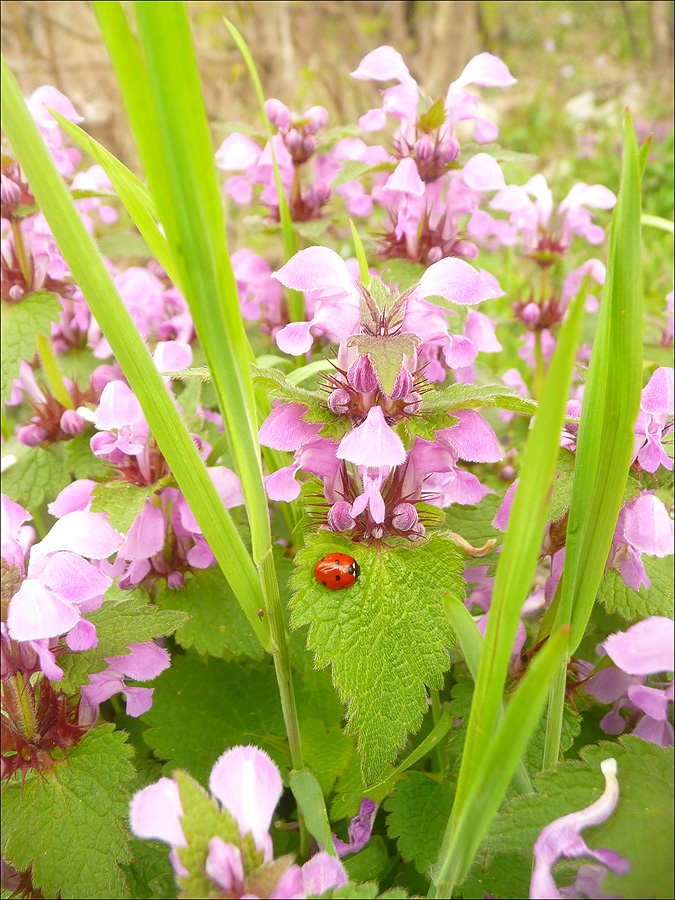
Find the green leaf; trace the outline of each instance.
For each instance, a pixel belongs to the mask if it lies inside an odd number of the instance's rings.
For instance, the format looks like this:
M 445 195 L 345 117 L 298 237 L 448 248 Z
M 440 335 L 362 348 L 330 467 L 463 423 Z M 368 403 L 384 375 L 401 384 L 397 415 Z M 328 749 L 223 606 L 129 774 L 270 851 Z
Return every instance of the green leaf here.
M 101 608 L 87 614 L 87 618 L 96 626 L 98 644 L 95 648 L 59 657 L 59 663 L 65 671 L 61 685 L 66 692 L 73 692 L 83 685 L 89 683 L 88 675 L 106 669 L 108 664 L 104 659 L 129 653 L 128 645 L 154 639 L 170 634 L 185 621 L 186 615 L 180 612 L 162 611 L 148 601 L 148 595 L 142 591 L 124 592 L 112 586 L 107 593 L 107 598 Z
M 399 292 L 403 292 L 417 284 L 420 280 L 425 271 L 425 267 L 421 263 L 416 263 L 410 260 L 398 259 L 393 259 L 387 261 L 382 268 L 381 273 L 382 280 L 396 287 Z
M 399 852 L 404 860 L 413 862 L 420 874 L 429 877 L 430 870 L 438 858 L 441 842 L 451 809 L 454 796 L 454 785 L 420 772 L 409 772 L 396 786 L 393 792 L 384 802 L 384 808 L 388 814 L 386 824 L 388 836 L 396 841 Z
M 32 362 L 37 352 L 36 339 L 37 335 L 51 335 L 51 322 L 57 322 L 63 309 L 61 301 L 56 294 L 45 291 L 38 291 L 26 296 L 17 303 L 9 304 L 3 301 L 1 305 L 2 312 L 0 345 L 1 349 L 1 388 L 0 395 L 3 404 L 9 397 L 13 380 L 18 377 L 21 360 Z
M 157 597 L 156 604 L 164 609 L 179 610 L 189 614 L 189 619 L 177 629 L 175 640 L 184 648 L 192 647 L 203 655 L 228 658 L 230 654 L 257 659 L 263 659 L 264 651 L 222 573 L 219 569 L 213 567 L 193 572 L 181 589 L 176 591 L 167 588 Z
M 607 875 L 602 889 L 628 898 L 669 898 L 673 896 L 673 747 L 664 748 L 632 736 L 625 736 L 618 743 L 602 742 L 598 745 L 585 747 L 581 752 L 583 762 L 567 761 L 561 763 L 553 770 L 535 776 L 538 793 L 515 798 L 495 819 L 488 838 L 488 847 L 504 852 L 519 851 L 531 858 L 534 843 L 542 828 L 558 818 L 588 806 L 597 799 L 605 788 L 599 765 L 602 760 L 613 756 L 617 760 L 620 797 L 618 807 L 604 824 L 584 830 L 583 837 L 591 848 L 608 848 L 629 859 L 632 865 L 631 873 L 620 876 Z
M 319 409 L 319 405 L 323 398 L 319 392 L 306 390 L 291 382 L 284 373 L 276 369 L 264 369 L 252 364 L 251 369 L 256 383 L 265 387 L 273 397 L 276 397 L 307 406 L 310 409 Z
M 273 666 L 261 664 L 243 666 L 211 658 L 204 659 L 189 651 L 183 656 L 174 655 L 171 666 L 154 683 L 153 707 L 143 717 L 150 727 L 143 733 L 143 738 L 159 758 L 166 760 L 171 768 L 185 768 L 201 783 L 206 783 L 213 764 L 228 747 L 243 743 L 252 743 L 266 750 L 276 762 L 286 768 L 289 762 L 283 721 Z
M 305 761 L 320 785 L 324 795 L 329 795 L 337 778 L 344 772 L 352 752 L 352 740 L 344 734 L 339 724 L 327 726 L 321 719 L 312 718 L 302 721 L 300 730 Z M 325 715 L 321 707 L 317 704 L 316 711 Z
M 54 110 L 50 110 L 61 126 L 106 172 L 116 192 L 139 231 L 152 254 L 160 263 L 173 283 L 180 289 L 180 280 L 166 240 L 156 223 L 158 216 L 155 204 L 148 190 L 137 177 L 112 154 L 92 138 L 82 129 Z
M 64 465 L 66 472 L 70 473 L 75 479 L 89 479 L 97 481 L 101 481 L 109 475 L 109 469 L 100 458 L 94 455 L 91 449 L 91 429 L 85 429 L 65 444 L 64 459 Z
M 344 772 L 338 779 L 335 786 L 334 796 L 330 809 L 330 819 L 334 822 L 344 818 L 352 818 L 357 815 L 366 786 L 362 776 L 360 762 L 357 752 L 353 749 Z
M 351 181 L 360 179 L 363 175 L 370 174 L 377 170 L 372 164 L 357 160 L 347 160 L 342 166 L 335 178 L 331 181 L 331 187 L 334 189 Z
M 133 752 L 122 732 L 116 732 L 111 724 L 90 731 L 68 754 L 68 760 L 56 764 L 51 777 L 29 773 L 22 788 L 20 779 L 15 778 L 3 791 L 2 855 L 20 872 L 32 866 L 33 885 L 46 896 L 54 897 L 58 895 L 86 900 L 93 897 L 123 898 L 128 896 L 120 864 L 130 861 L 127 840 L 128 800 L 122 785 L 134 776 L 129 760 Z
M 517 853 L 498 853 L 489 855 L 484 861 L 477 861 L 468 878 L 458 890 L 458 896 L 469 899 L 486 895 L 511 900 L 521 900 L 529 895 L 532 865 L 531 859 Z
M 308 830 L 317 841 L 332 856 L 337 856 L 333 842 L 330 824 L 325 806 L 321 787 L 312 772 L 306 767 L 300 770 L 292 770 L 290 774 L 290 786 L 299 807 L 303 814 Z
M 350 880 L 357 883 L 366 881 L 370 879 L 380 882 L 393 866 L 394 862 L 389 855 L 385 842 L 380 835 L 376 834 L 371 836 L 365 847 L 359 852 L 344 858 L 343 863 Z
M 433 391 L 425 395 L 421 408 L 421 412 L 431 412 L 443 410 L 472 409 L 483 407 L 494 407 L 530 415 L 534 415 L 538 406 L 534 401 L 519 394 L 515 390 L 497 385 L 478 386 L 458 383 L 449 386 L 445 389 Z
M 446 119 L 446 112 L 444 98 L 440 96 L 419 118 L 416 123 L 416 127 L 425 133 L 429 133 L 441 127 Z
M 146 501 L 159 489 L 160 485 L 139 486 L 131 483 L 116 481 L 98 485 L 92 492 L 91 511 L 107 513 L 109 524 L 122 535 L 126 535 L 137 515 L 139 515 Z
M 347 346 L 353 346 L 357 347 L 359 354 L 368 356 L 375 367 L 380 385 L 385 394 L 391 394 L 396 377 L 402 366 L 404 357 L 412 358 L 421 341 L 418 336 L 411 333 L 400 333 L 381 337 L 364 334 L 353 335 L 347 339 Z
M 318 669 L 332 664 L 334 681 L 348 707 L 349 731 L 357 734 L 364 776 L 369 784 L 375 780 L 403 745 L 408 733 L 418 729 L 428 705 L 425 684 L 440 689 L 448 661 L 446 649 L 455 639 L 443 612 L 442 595 L 447 591 L 463 597 L 463 552 L 451 541 L 439 533 L 422 545 L 378 549 L 354 544 L 339 536 L 315 535 L 296 556 L 296 570 L 290 583 L 296 594 L 291 603 L 293 628 L 312 622 L 307 645 L 316 652 L 315 664 Z M 362 574 L 354 585 L 343 591 L 328 591 L 313 576 L 314 563 L 326 553 L 339 551 L 350 554 L 357 560 Z
M 14 501 L 30 510 L 35 510 L 47 499 L 51 500 L 71 482 L 65 467 L 60 445 L 45 447 L 28 448 L 18 456 L 17 461 L 2 474 L 3 491 Z
M 604 577 L 600 584 L 598 598 L 609 613 L 617 612 L 626 620 L 633 621 L 651 616 L 666 616 L 673 619 L 674 609 L 672 584 L 673 556 L 662 558 L 643 556 L 642 561 L 646 572 L 652 583 L 648 590 L 643 584 L 637 592 L 626 585 L 617 571 L 611 568 L 606 569 Z
M 160 900 L 174 900 L 177 896 L 178 888 L 176 882 L 174 871 L 169 860 L 169 849 L 165 843 L 157 841 L 142 840 L 134 838 L 131 843 L 132 862 L 125 867 L 125 873 L 129 886 L 129 896 L 145 900 Z
M 486 495 L 477 505 L 471 506 L 452 505 L 446 514 L 446 525 L 453 531 L 459 534 L 475 547 L 483 547 L 487 541 L 494 539 L 501 543 L 504 534 L 493 526 L 493 521 L 503 500 L 503 495 Z M 480 558 L 473 560 L 467 560 L 467 564 L 471 562 L 478 565 L 483 564 Z M 490 558 L 494 559 L 494 553 L 489 557 L 485 557 L 485 563 Z
M 630 117 L 627 112 L 624 119 L 624 146 L 621 182 L 617 204 L 613 212 L 608 255 L 607 273 L 584 393 L 576 454 L 577 462 L 568 522 L 565 562 L 557 624 L 573 623 L 569 652 L 574 652 L 583 636 L 603 575 L 624 495 L 634 445 L 634 425 L 639 409 L 642 384 L 642 290 L 640 212 L 640 179 L 635 133 Z

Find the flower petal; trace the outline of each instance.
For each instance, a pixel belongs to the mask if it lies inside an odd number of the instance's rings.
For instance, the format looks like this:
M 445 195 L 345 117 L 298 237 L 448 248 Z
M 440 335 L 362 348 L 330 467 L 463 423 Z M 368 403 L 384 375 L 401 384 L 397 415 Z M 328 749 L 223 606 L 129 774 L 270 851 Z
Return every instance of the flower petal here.
M 358 465 L 375 468 L 400 465 L 405 459 L 405 450 L 401 439 L 386 422 L 382 411 L 379 405 L 371 408 L 364 422 L 344 437 L 340 443 L 337 452 L 338 459 L 345 459 Z
M 666 617 L 654 616 L 635 624 L 623 632 L 611 635 L 603 643 L 604 649 L 617 666 L 630 675 L 638 676 L 674 670 L 674 657 L 673 644 L 675 636 L 673 620 Z
M 187 843 L 180 822 L 183 813 L 178 786 L 173 779 L 163 777 L 157 782 L 136 793 L 130 804 L 130 821 L 131 829 L 137 837 L 148 839 L 157 839 L 168 843 L 173 847 L 185 847 Z

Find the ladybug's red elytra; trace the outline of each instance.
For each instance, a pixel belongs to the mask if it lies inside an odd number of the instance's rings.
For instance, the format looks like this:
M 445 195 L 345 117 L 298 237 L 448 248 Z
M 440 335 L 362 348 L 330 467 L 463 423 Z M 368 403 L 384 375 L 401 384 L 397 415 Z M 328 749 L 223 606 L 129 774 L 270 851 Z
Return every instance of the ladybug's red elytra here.
M 339 590 L 353 585 L 359 576 L 360 572 L 359 566 L 355 559 L 348 555 L 340 553 L 331 553 L 321 558 L 317 563 L 314 569 L 314 575 L 321 584 L 331 590 Z

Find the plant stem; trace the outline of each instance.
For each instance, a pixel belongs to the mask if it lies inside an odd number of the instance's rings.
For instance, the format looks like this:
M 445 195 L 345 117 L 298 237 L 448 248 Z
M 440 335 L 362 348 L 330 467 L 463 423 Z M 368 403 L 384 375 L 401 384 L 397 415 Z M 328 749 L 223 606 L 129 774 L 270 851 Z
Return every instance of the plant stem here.
M 434 750 L 434 754 L 439 772 L 444 772 L 448 766 L 448 758 L 445 744 L 442 739 L 436 746 Z M 432 717 L 435 727 L 440 720 L 442 713 L 439 695 L 439 691 L 430 688 Z
M 46 335 L 37 334 L 37 347 L 42 366 L 54 396 L 66 409 L 75 410 L 75 405 L 65 385 L 50 340 Z
M 268 617 L 272 642 L 272 652 L 285 725 L 288 738 L 292 768 L 300 771 L 304 766 L 297 709 L 293 690 L 291 665 L 288 638 L 282 616 L 282 609 L 272 550 L 271 545 L 258 565 L 265 606 L 265 613 Z M 309 836 L 299 808 L 298 813 L 300 829 L 300 856 L 304 859 L 309 853 Z
M 11 217 L 10 221 L 15 251 L 20 270 L 29 290 L 31 290 L 33 276 L 26 252 L 21 227 L 21 220 Z
M 550 688 L 547 717 L 545 741 L 542 770 L 553 769 L 557 764 L 559 759 L 564 706 L 567 671 L 567 661 L 556 672 Z

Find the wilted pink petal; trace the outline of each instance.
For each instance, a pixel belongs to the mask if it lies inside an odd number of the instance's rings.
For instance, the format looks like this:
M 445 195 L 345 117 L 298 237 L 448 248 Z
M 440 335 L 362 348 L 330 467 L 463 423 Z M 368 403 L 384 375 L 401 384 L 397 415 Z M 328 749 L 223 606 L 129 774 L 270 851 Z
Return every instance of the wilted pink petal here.
M 105 559 L 117 550 L 124 539 L 106 520 L 104 514 L 84 511 L 74 511 L 67 514 L 56 522 L 44 539 L 33 547 L 32 554 L 42 555 L 61 550 L 68 550 L 90 559 Z
M 413 295 L 422 299 L 433 296 L 441 296 L 461 305 L 465 305 L 478 303 L 497 295 L 493 288 L 486 283 L 478 272 L 466 262 L 457 258 L 445 258 L 435 263 L 425 271 Z
M 173 847 L 185 847 L 187 843 L 180 822 L 183 813 L 178 786 L 173 779 L 163 777 L 156 783 L 145 788 L 134 795 L 130 805 L 130 821 L 131 829 L 137 837 L 147 839 L 157 839 L 168 843 Z
M 332 888 L 347 884 L 348 876 L 340 860 L 323 851 L 318 853 L 302 866 L 302 883 L 306 895 L 320 895 Z
M 211 793 L 225 806 L 236 821 L 243 835 L 250 831 L 258 848 L 271 853 L 271 841 L 268 833 L 274 811 L 282 792 L 281 777 L 276 766 L 265 752 L 253 746 L 236 746 L 225 752 L 216 762 L 211 772 L 209 786 Z
M 401 439 L 386 422 L 382 411 L 379 405 L 371 408 L 365 421 L 342 439 L 337 451 L 337 458 L 347 460 L 361 466 L 377 468 L 387 466 L 397 466 L 405 460 L 405 451 Z
M 307 423 L 303 418 L 309 409 L 294 403 L 285 403 L 272 410 L 260 429 L 259 434 L 259 440 L 262 445 L 279 450 L 294 451 L 307 442 L 314 439 L 322 427 L 322 423 Z
M 361 803 L 358 815 L 352 818 L 348 830 L 349 842 L 345 843 L 334 836 L 334 845 L 339 857 L 343 857 L 347 854 L 359 852 L 366 844 L 370 838 L 378 806 L 370 799 L 364 798 Z
M 674 657 L 673 644 L 675 636 L 673 620 L 666 617 L 654 616 L 637 623 L 626 630 L 610 636 L 603 643 L 604 649 L 617 666 L 630 675 L 637 676 L 674 671 Z
M 577 858 L 583 856 L 590 856 L 607 866 L 616 874 L 623 874 L 631 870 L 630 862 L 613 851 L 604 849 L 593 850 L 587 846 L 580 833 L 584 828 L 605 822 L 614 811 L 619 799 L 619 787 L 616 775 L 616 760 L 609 758 L 600 763 L 605 780 L 605 789 L 601 797 L 587 808 L 567 815 L 554 821 L 542 830 L 534 846 L 534 869 L 530 886 L 530 900 L 557 900 L 561 897 L 552 875 L 552 867 L 560 858 Z

